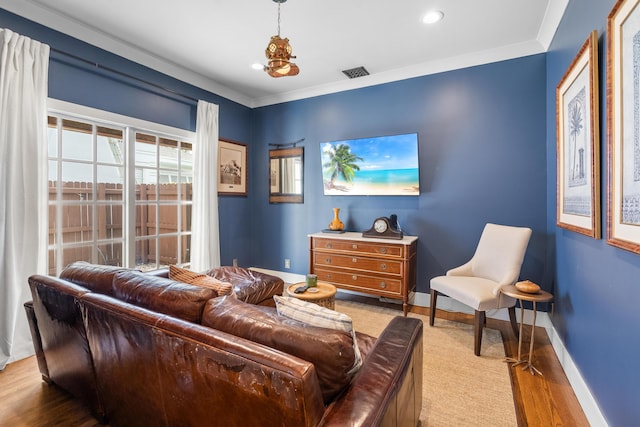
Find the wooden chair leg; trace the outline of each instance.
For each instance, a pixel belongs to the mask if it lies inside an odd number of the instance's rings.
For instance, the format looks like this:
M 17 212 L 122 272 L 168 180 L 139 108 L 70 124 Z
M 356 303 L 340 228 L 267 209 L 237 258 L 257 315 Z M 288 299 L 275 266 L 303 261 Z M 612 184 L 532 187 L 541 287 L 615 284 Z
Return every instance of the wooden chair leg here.
M 430 295 L 430 315 L 429 322 L 430 326 L 433 326 L 434 324 L 436 309 L 436 304 L 437 296 L 438 292 L 432 289 L 431 288 Z
M 509 316 L 512 329 L 513 330 L 516 337 L 517 338 L 519 338 L 519 329 L 516 317 L 516 310 L 515 305 L 513 306 L 508 308 Z
M 476 310 L 474 320 L 474 353 L 476 356 L 480 356 L 482 337 L 483 328 L 486 320 L 485 312 Z

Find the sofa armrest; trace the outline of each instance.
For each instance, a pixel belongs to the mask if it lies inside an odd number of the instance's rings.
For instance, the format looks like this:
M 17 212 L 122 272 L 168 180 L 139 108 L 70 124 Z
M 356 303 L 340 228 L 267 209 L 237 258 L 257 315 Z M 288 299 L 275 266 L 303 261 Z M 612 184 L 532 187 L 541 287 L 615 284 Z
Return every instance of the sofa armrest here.
M 24 304 L 25 311 L 27 316 L 35 352 L 39 369 L 43 380 L 48 383 L 52 383 L 49 377 L 49 373 L 43 349 L 41 337 L 37 322 L 33 305 L 33 301 L 29 301 Z
M 31 305 L 25 307 L 28 313 L 33 309 L 33 316 L 30 320 L 35 320 L 48 375 L 48 382 L 52 382 L 79 399 L 91 410 L 93 415 L 100 420 L 104 419 L 105 411 L 98 391 L 91 351 L 87 340 L 85 327 L 78 303 L 83 295 L 94 294 L 86 288 L 63 279 L 42 275 L 32 275 L 28 279 L 33 299 Z M 34 343 L 38 340 L 34 336 Z
M 320 426 L 376 426 L 417 425 L 422 405 L 423 325 L 420 319 L 397 316 L 389 324 L 382 333 L 346 392 L 330 405 L 321 422 Z

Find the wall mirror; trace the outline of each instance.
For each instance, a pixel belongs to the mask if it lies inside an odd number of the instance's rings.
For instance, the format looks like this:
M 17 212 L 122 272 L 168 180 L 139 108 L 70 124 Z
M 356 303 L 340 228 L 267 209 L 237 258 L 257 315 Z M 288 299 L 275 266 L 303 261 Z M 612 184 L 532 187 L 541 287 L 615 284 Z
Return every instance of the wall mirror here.
M 269 170 L 270 174 L 270 188 L 269 203 L 303 203 L 303 179 L 304 151 L 303 147 L 292 147 L 288 148 L 269 150 L 269 156 L 270 166 Z

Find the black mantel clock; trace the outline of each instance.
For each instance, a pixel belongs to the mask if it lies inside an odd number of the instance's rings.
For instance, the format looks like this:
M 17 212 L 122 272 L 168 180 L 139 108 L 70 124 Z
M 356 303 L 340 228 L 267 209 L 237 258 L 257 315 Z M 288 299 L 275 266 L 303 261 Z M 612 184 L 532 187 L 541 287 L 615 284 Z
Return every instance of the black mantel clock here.
M 389 218 L 385 217 L 379 217 L 374 220 L 371 228 L 362 232 L 363 237 L 383 238 L 390 239 L 403 239 L 403 233 L 400 229 L 397 223 L 397 216 L 392 214 Z

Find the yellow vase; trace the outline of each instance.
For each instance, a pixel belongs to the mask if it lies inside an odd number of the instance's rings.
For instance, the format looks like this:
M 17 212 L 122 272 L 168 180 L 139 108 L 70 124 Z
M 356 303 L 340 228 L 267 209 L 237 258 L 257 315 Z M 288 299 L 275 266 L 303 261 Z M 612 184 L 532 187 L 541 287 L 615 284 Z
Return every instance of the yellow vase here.
M 329 225 L 329 229 L 332 230 L 343 230 L 344 228 L 344 224 L 339 218 L 339 216 L 340 208 L 333 208 L 334 213 L 334 217 L 330 224 Z

